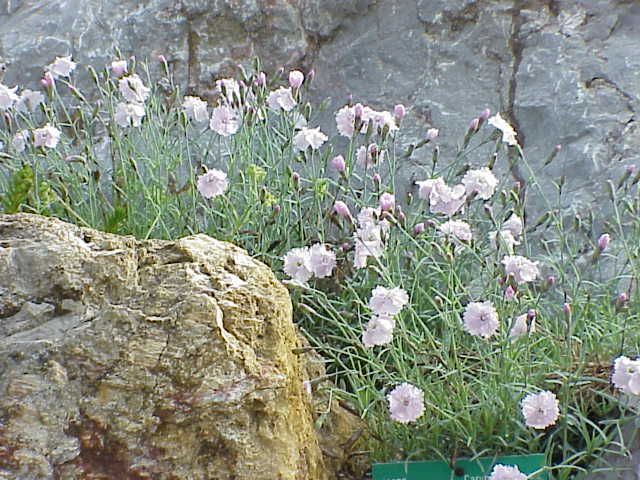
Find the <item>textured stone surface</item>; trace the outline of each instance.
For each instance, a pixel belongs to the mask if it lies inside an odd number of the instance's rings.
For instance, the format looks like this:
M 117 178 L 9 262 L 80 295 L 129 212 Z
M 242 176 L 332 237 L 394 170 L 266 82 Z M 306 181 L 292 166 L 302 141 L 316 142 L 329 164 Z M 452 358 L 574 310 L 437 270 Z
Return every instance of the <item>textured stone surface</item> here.
M 288 294 L 269 269 L 236 247 L 199 235 L 173 242 L 136 240 L 75 227 L 57 220 L 24 214 L 0 217 L 0 478 L 131 479 L 335 479 L 338 473 L 325 466 L 314 425 L 310 398 L 303 388 L 303 379 L 322 375 L 322 370 L 305 372 L 295 350 L 301 345 L 291 320 L 291 304 Z M 336 448 L 349 437 L 348 424 L 339 419 L 332 432 Z

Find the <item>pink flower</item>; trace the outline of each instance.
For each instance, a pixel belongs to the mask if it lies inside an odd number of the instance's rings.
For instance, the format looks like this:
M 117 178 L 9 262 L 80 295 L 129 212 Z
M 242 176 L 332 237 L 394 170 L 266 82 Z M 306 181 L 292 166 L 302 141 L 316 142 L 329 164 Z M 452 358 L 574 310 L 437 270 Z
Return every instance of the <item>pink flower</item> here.
M 339 200 L 334 203 L 333 210 L 336 214 L 343 218 L 351 218 L 351 214 L 347 205 L 342 201 L 339 201 Z
M 404 106 L 405 105 L 399 104 L 394 106 L 394 114 L 397 120 L 400 121 L 404 118 L 406 114 L 406 110 Z
M 517 466 L 497 465 L 493 468 L 491 475 L 489 476 L 489 480 L 527 480 L 528 476 L 521 472 Z
M 121 102 L 117 105 L 114 119 L 118 125 L 124 128 L 131 126 L 140 127 L 142 119 L 145 115 L 144 105 L 135 103 L 127 103 Z
M 313 274 L 310 257 L 310 252 L 308 247 L 304 247 L 300 248 L 295 248 L 286 253 L 284 260 L 284 266 L 283 268 L 284 272 L 296 282 L 304 284 L 311 278 Z
M 342 155 L 338 155 L 332 159 L 330 163 L 333 168 L 334 169 L 338 172 L 341 173 L 345 173 L 346 169 L 346 163 L 344 158 Z
M 419 197 L 428 200 L 430 204 L 430 211 L 435 214 L 442 213 L 451 216 L 457 212 L 463 205 L 465 201 L 465 187 L 462 185 L 457 185 L 453 187 L 448 187 L 442 178 L 438 178 L 415 182 L 419 187 Z
M 473 335 L 487 339 L 494 335 L 499 330 L 499 319 L 496 311 L 491 302 L 488 301 L 484 302 L 470 302 L 465 309 L 463 316 L 464 330 Z
M 408 295 L 405 290 L 399 287 L 389 289 L 378 285 L 372 292 L 372 295 L 369 301 L 369 307 L 376 315 L 383 316 L 388 316 L 392 317 L 400 312 L 404 306 L 408 303 L 409 299 Z
M 498 181 L 494 174 L 487 168 L 485 167 L 475 170 L 469 170 L 464 176 L 461 183 L 465 186 L 465 190 L 467 194 L 477 193 L 478 197 L 485 200 L 489 199 L 494 194 Z
M 512 276 L 518 285 L 533 281 L 538 277 L 540 273 L 536 263 L 524 257 L 516 255 L 510 255 L 508 256 L 504 256 L 501 262 L 504 266 L 506 277 Z
M 59 142 L 61 133 L 62 132 L 48 123 L 44 127 L 37 129 L 33 130 L 34 138 L 34 146 L 37 147 L 55 148 Z
M 402 383 L 393 390 L 386 396 L 389 403 L 390 417 L 397 422 L 404 423 L 414 422 L 424 414 L 424 392 L 420 389 L 408 383 Z
M 293 141 L 295 149 L 299 151 L 303 151 L 310 147 L 314 150 L 317 150 L 328 138 L 325 134 L 321 132 L 319 127 L 314 129 L 308 128 L 302 128 L 294 137 Z
M 54 62 L 46 67 L 48 72 L 55 78 L 62 77 L 69 77 L 71 73 L 76 67 L 76 63 L 71 60 L 71 56 L 67 56 L 65 57 L 57 57 Z
M 302 84 L 304 80 L 304 74 L 301 72 L 297 70 L 292 70 L 289 74 L 289 85 L 293 88 L 299 88 Z
M 437 227 L 441 232 L 447 235 L 450 235 L 461 241 L 467 242 L 471 241 L 473 237 L 470 225 L 464 221 L 450 220 Z
M 535 332 L 535 320 L 536 316 L 525 313 L 515 318 L 509 332 L 509 338 L 513 340 L 518 338 L 529 333 Z
M 429 141 L 431 141 L 438 137 L 439 133 L 439 130 L 435 128 L 431 128 L 427 130 L 426 139 Z
M 362 122 L 359 133 L 366 133 L 369 121 L 373 119 L 373 115 L 377 112 L 368 107 L 364 107 L 359 103 L 354 106 L 344 106 L 337 112 L 335 117 L 337 129 L 339 134 L 348 138 L 354 137 L 356 117 Z M 384 122 L 386 118 L 380 118 L 379 121 Z
M 202 100 L 198 97 L 192 96 L 185 96 L 182 106 L 188 119 L 193 120 L 197 122 L 202 122 L 208 120 L 207 102 Z
M 375 111 L 371 111 L 370 117 L 373 122 L 375 127 L 381 129 L 387 127 L 389 132 L 393 132 L 399 129 L 396 123 L 395 118 L 390 112 L 385 111 L 379 112 Z
M 113 75 L 117 77 L 121 77 L 128 72 L 127 60 L 116 60 L 111 62 L 110 68 Z
M 383 211 L 392 211 L 395 207 L 395 198 L 393 194 L 386 192 L 380 195 L 379 202 L 380 209 Z
M 514 299 L 515 299 L 516 293 L 516 292 L 511 285 L 507 286 L 507 287 L 504 292 L 504 297 L 505 301 L 510 301 Z
M 530 427 L 537 429 L 545 429 L 550 426 L 555 424 L 559 417 L 559 404 L 555 394 L 549 391 L 543 391 L 537 394 L 528 394 L 522 401 L 522 413 L 525 419 L 525 424 Z
M 335 253 L 327 249 L 326 245 L 320 244 L 319 243 L 311 246 L 309 250 L 311 272 L 318 278 L 323 278 L 331 276 L 332 272 L 336 265 L 336 257 Z
M 390 318 L 385 316 L 374 316 L 367 324 L 362 336 L 362 342 L 367 348 L 379 345 L 384 345 L 390 343 L 393 338 L 394 321 Z
M 517 134 L 511 125 L 502 118 L 499 113 L 494 116 L 488 119 L 488 123 L 496 128 L 502 132 L 502 141 L 507 144 L 511 146 L 517 146 L 518 144 L 516 138 Z
M 640 395 L 640 359 L 632 360 L 625 356 L 619 356 L 614 363 L 614 369 L 612 377 L 612 382 L 616 388 L 620 389 L 623 393 L 636 395 Z
M 280 87 L 276 90 L 270 93 L 267 98 L 267 103 L 270 108 L 276 110 L 283 110 L 289 112 L 296 106 L 296 102 L 292 95 L 291 88 Z
M 598 244 L 598 248 L 601 252 L 605 250 L 609 246 L 611 239 L 609 234 L 605 233 L 600 236 L 597 243 Z
M 216 197 L 224 194 L 228 187 L 227 173 L 217 169 L 211 169 L 206 173 L 198 177 L 197 186 L 198 191 L 200 192 L 205 199 L 215 198 Z
M 143 104 L 150 94 L 150 89 L 144 86 L 143 82 L 137 74 L 135 74 L 121 78 L 118 83 L 120 92 L 127 101 L 126 102 Z
M 240 129 L 241 121 L 239 116 L 236 111 L 226 105 L 215 107 L 213 110 L 209 125 L 211 130 L 212 130 L 224 137 L 228 137 L 234 135 Z
M 16 93 L 18 86 L 10 88 L 0 83 L 0 110 L 7 110 L 13 107 L 15 103 L 19 100 L 19 98 Z

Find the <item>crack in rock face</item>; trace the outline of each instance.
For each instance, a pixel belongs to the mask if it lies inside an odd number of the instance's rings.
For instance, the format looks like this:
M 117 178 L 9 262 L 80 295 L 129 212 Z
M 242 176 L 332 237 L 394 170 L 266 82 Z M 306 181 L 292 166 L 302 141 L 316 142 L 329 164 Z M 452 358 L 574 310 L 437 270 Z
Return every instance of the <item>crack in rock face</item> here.
M 326 467 L 313 423 L 312 406 L 302 384 L 308 375 L 295 351 L 302 345 L 292 322 L 291 303 L 287 292 L 269 269 L 235 246 L 199 234 L 176 241 L 141 241 L 72 226 L 58 220 L 25 214 L 0 215 L 0 288 L 0 309 L 10 313 L 0 320 L 0 474 L 11 478 L 226 479 L 329 479 L 338 474 Z

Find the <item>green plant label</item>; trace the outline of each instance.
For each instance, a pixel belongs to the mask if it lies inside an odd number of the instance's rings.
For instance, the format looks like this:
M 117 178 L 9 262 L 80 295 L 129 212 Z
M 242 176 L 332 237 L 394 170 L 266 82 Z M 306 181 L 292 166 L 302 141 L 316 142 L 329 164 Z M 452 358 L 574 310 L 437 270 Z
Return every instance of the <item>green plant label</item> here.
M 442 461 L 406 462 L 381 463 L 373 465 L 373 480 L 488 480 L 495 465 L 517 466 L 522 473 L 529 475 L 536 474 L 529 478 L 537 480 L 548 480 L 548 472 L 542 470 L 544 466 L 544 454 L 539 454 L 528 455 L 493 457 L 486 457 L 474 459 L 457 459 L 453 465 Z

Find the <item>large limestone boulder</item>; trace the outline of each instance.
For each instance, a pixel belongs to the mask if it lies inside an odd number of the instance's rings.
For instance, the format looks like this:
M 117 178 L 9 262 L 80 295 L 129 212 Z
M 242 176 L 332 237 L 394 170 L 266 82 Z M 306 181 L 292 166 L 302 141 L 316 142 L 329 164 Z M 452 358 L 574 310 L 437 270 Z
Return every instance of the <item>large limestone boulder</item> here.
M 13 216 L 0 215 L 0 479 L 215 479 L 290 480 L 337 478 L 325 465 L 313 423 L 311 399 L 303 386 L 305 375 L 298 355 L 301 344 L 294 329 L 289 294 L 267 267 L 249 257 L 243 250 L 200 234 L 175 241 L 139 241 L 70 225 L 54 219 L 22 214 Z

